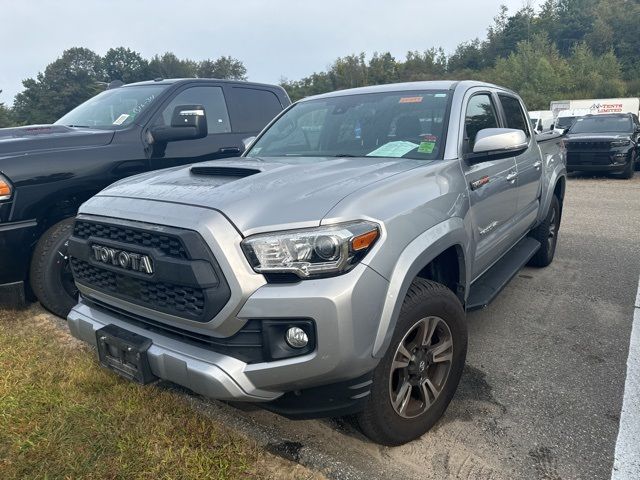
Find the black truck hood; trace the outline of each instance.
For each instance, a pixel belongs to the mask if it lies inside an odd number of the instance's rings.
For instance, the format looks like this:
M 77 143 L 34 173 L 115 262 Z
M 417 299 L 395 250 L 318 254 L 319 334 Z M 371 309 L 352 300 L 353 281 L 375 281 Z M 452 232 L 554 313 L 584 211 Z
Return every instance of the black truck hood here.
M 114 131 L 98 130 L 86 128 L 78 128 L 61 125 L 34 125 L 25 127 L 4 128 L 0 129 L 0 157 L 35 151 L 97 146 L 109 144 L 115 133 Z
M 565 136 L 567 141 L 578 141 L 583 142 L 590 141 L 599 142 L 608 141 L 623 140 L 627 140 L 631 138 L 631 134 L 627 133 L 577 133 L 573 134 L 569 133 Z

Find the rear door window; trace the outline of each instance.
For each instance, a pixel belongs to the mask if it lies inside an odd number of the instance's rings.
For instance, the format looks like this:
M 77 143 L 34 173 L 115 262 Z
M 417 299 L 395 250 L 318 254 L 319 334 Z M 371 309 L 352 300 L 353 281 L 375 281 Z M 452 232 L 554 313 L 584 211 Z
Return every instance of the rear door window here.
M 232 87 L 227 90 L 230 95 L 230 104 L 232 109 L 231 116 L 233 131 L 235 133 L 256 133 L 262 130 L 283 108 L 278 98 L 274 92 L 262 89 L 242 87 Z
M 530 132 L 524 111 L 518 99 L 510 95 L 498 94 L 502 107 L 505 116 L 506 128 L 518 129 L 523 130 L 528 137 L 530 136 Z

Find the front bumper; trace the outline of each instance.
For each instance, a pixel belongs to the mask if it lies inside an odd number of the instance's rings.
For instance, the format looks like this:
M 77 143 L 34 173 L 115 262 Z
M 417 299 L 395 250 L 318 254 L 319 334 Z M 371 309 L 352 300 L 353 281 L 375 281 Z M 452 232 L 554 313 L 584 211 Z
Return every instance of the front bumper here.
M 275 361 L 248 364 L 236 358 L 180 341 L 128 321 L 126 317 L 82 299 L 69 315 L 68 322 L 72 335 L 86 342 L 96 346 L 95 331 L 110 323 L 151 339 L 153 344 L 147 352 L 152 373 L 160 378 L 182 385 L 196 392 L 215 399 L 269 402 L 286 393 L 361 378 L 376 367 L 378 360 L 372 357 L 371 350 L 377 330 L 378 320 L 388 284 L 386 280 L 367 266 L 360 264 L 348 274 L 328 279 L 309 280 L 293 284 L 267 284 L 257 289 L 246 301 L 235 317 L 244 322 L 253 319 L 311 318 L 316 324 L 316 349 L 309 354 Z M 361 395 L 366 392 L 358 391 L 353 394 Z
M 6 223 L 0 223 L 0 301 L 1 305 L 24 303 L 24 282 L 27 277 L 33 246 L 37 240 L 38 226 L 35 220 Z
M 589 171 L 612 172 L 622 172 L 632 160 L 632 150 L 624 151 L 612 150 L 603 152 L 581 151 L 574 151 L 568 152 L 567 159 L 567 169 L 570 171 Z

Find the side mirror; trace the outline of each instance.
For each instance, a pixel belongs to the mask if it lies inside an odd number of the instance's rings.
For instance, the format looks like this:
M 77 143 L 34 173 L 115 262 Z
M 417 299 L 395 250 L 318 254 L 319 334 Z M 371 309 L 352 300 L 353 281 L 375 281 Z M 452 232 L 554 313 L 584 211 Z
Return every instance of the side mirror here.
M 154 143 L 164 143 L 174 141 L 197 139 L 206 137 L 208 133 L 208 129 L 205 108 L 201 105 L 182 105 L 175 107 L 171 120 L 171 126 L 160 126 L 152 127 L 150 131 Z
M 550 126 L 550 130 L 554 130 L 555 126 L 556 125 L 552 123 Z
M 498 128 L 488 128 L 480 130 L 477 134 L 473 150 L 473 157 L 484 158 L 491 156 L 513 156 L 525 150 L 528 146 L 528 140 L 524 131 L 518 129 Z

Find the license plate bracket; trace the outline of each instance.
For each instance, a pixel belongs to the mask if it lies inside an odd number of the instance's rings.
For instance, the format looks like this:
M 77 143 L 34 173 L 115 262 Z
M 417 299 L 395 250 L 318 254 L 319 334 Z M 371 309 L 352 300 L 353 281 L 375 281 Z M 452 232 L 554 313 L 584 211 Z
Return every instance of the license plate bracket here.
M 110 324 L 96 331 L 97 348 L 99 360 L 101 365 L 128 379 L 141 384 L 153 383 L 157 378 L 151 371 L 147 353 L 152 343 L 151 339 L 137 334 L 112 324 Z

